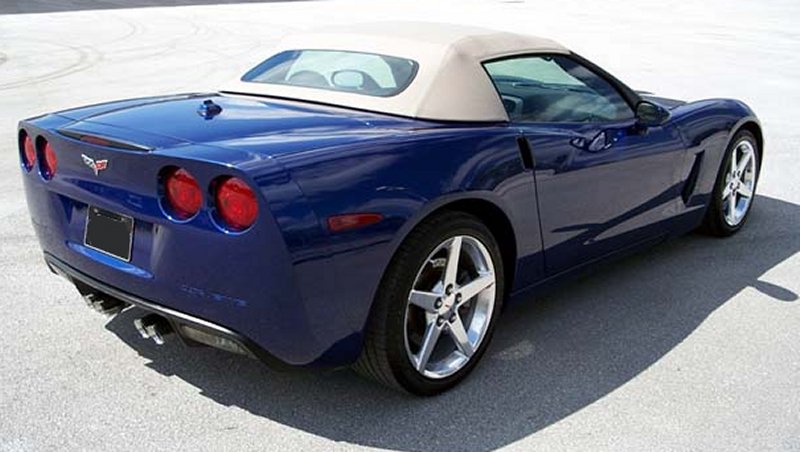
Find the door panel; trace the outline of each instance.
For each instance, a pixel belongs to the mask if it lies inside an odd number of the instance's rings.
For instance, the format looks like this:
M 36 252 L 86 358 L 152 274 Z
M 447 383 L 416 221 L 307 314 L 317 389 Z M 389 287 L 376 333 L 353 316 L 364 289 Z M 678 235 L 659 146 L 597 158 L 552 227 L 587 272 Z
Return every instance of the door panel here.
M 664 233 L 670 220 L 678 213 L 680 198 L 678 168 L 685 151 L 680 135 L 672 125 L 647 128 L 636 124 L 634 107 L 640 98 L 622 83 L 585 61 L 572 55 L 529 54 L 502 58 L 484 63 L 485 69 L 492 80 L 513 124 L 518 126 L 528 141 L 533 155 L 546 273 L 552 275 Z
M 528 141 L 536 164 L 535 171 L 546 273 L 552 275 L 601 257 L 662 233 L 679 208 L 678 165 L 684 154 L 684 146 L 677 131 L 669 125 L 647 128 L 636 124 L 633 108 L 639 97 L 622 83 L 585 61 L 572 55 L 529 54 L 503 58 L 483 63 L 514 125 L 518 125 Z
M 551 275 L 616 251 L 640 241 L 660 235 L 665 231 L 668 220 L 678 212 L 680 197 L 677 169 L 684 150 L 679 134 L 670 126 L 641 129 L 631 122 L 612 126 L 558 124 L 530 125 L 522 127 L 536 161 L 535 174 L 547 273 Z

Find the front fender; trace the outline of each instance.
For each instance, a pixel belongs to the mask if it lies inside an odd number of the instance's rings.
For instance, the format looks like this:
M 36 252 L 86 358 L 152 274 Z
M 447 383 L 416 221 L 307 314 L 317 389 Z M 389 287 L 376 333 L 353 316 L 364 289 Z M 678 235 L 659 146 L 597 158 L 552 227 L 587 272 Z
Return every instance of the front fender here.
M 758 120 L 752 110 L 744 102 L 728 99 L 712 99 L 687 103 L 672 110 L 672 121 L 679 128 L 687 147 L 686 158 L 683 163 L 682 174 L 688 174 L 698 156 L 702 156 L 702 164 L 699 171 L 692 197 L 688 200 L 687 209 L 694 217 L 694 224 L 701 219 L 714 187 L 719 169 L 729 143 L 735 133 L 745 124 L 753 123 L 760 127 Z

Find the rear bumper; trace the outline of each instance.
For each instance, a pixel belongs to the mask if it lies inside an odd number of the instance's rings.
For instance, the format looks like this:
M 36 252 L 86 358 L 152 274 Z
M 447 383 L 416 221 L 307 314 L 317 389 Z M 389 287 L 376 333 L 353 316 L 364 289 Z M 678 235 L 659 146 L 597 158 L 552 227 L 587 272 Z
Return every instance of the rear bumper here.
M 159 315 L 169 321 L 174 332 L 186 341 L 194 342 L 183 334 L 184 328 L 189 327 L 213 336 L 220 337 L 237 344 L 241 348 L 242 354 L 261 360 L 271 367 L 276 368 L 284 368 L 293 367 L 274 356 L 247 337 L 226 327 L 161 305 L 115 288 L 77 270 L 49 253 L 45 253 L 44 258 L 46 263 L 52 272 L 63 277 L 74 284 L 79 283 L 98 293 L 110 296 L 130 305 L 135 306 L 147 312 Z

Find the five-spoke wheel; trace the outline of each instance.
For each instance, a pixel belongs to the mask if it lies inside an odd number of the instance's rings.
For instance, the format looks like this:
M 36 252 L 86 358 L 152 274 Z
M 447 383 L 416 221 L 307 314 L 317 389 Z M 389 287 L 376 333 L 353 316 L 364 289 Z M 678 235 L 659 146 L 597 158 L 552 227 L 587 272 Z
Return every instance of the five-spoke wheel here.
M 485 351 L 502 304 L 504 291 L 503 264 L 500 248 L 490 229 L 476 217 L 467 213 L 446 211 L 435 215 L 417 226 L 400 246 L 381 283 L 366 331 L 364 350 L 355 366 L 356 370 L 381 382 L 419 395 L 432 395 L 448 389 L 467 376 Z
M 439 379 L 452 375 L 469 361 L 485 336 L 494 309 L 495 299 L 495 272 L 491 256 L 485 245 L 475 237 L 458 235 L 440 243 L 428 257 L 419 270 L 408 299 L 406 314 L 405 344 L 408 355 L 416 370 L 427 377 Z
M 721 195 L 724 207 L 724 218 L 728 225 L 736 226 L 743 220 L 749 209 L 754 193 L 757 174 L 757 159 L 754 145 L 749 139 L 743 139 L 732 148 L 730 161 L 725 177 L 725 184 Z
M 741 130 L 733 138 L 726 151 L 717 179 L 713 195 L 704 220 L 703 229 L 711 234 L 719 236 L 729 236 L 738 231 L 744 223 L 752 207 L 759 173 L 760 152 L 758 141 L 752 133 L 746 130 Z

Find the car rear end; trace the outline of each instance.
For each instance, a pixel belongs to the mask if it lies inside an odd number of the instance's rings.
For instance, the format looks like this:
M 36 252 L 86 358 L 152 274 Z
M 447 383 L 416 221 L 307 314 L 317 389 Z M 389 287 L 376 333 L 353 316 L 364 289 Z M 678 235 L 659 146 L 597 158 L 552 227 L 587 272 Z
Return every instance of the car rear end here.
M 204 344 L 278 363 L 308 364 L 328 347 L 313 334 L 295 283 L 285 239 L 271 211 L 270 202 L 281 203 L 297 191 L 283 170 L 268 157 L 109 125 L 99 121 L 79 121 L 55 113 L 19 123 L 19 153 L 25 192 L 33 225 L 49 268 L 73 282 L 91 306 L 112 314 L 133 304 L 143 311 L 137 325 L 143 335 L 158 340 L 173 331 L 191 343 Z

